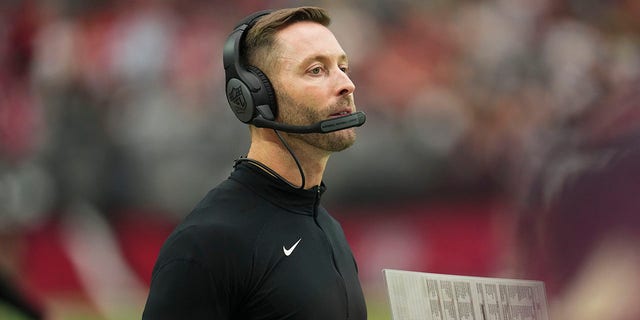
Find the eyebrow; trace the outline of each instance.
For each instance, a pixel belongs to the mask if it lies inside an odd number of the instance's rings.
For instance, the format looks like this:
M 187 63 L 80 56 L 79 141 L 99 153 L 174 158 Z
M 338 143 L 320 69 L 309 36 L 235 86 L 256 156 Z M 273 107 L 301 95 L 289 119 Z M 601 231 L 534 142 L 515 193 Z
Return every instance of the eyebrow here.
M 308 64 L 313 61 L 323 61 L 330 60 L 333 58 L 330 56 L 322 54 L 317 54 L 319 55 L 314 55 L 306 58 L 301 61 L 301 65 L 303 66 Z M 348 62 L 348 56 L 344 53 L 343 53 L 338 56 L 338 61 L 343 62 Z

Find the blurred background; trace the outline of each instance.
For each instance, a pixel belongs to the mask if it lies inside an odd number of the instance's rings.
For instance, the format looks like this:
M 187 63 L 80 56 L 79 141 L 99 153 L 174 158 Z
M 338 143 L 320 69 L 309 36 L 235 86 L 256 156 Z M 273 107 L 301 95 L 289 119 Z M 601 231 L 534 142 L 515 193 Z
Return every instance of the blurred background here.
M 323 203 L 342 223 L 357 259 L 371 319 L 391 319 L 381 271 L 385 268 L 467 275 L 545 280 L 552 319 L 640 319 L 640 198 L 640 2 L 632 0 L 448 0 L 270 1 L 162 0 L 3 0 L 0 4 L 0 319 L 140 319 L 157 251 L 173 227 L 207 191 L 229 175 L 234 160 L 248 151 L 248 129 L 230 113 L 223 91 L 222 45 L 237 20 L 256 10 L 309 4 L 325 7 L 333 17 L 331 28 L 349 55 L 357 107 L 368 114 L 367 124 L 359 129 L 355 146 L 331 158 L 325 178 L 328 189 Z

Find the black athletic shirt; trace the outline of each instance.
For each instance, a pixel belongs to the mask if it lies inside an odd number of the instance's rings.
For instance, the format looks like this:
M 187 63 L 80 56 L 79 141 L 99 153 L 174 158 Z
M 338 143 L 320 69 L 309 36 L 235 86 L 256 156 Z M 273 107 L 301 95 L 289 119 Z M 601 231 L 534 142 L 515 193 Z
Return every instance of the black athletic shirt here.
M 366 307 L 358 277 L 356 263 L 339 224 L 318 202 L 325 189 L 324 184 L 308 190 L 297 190 L 251 164 L 244 162 L 238 164 L 230 177 L 208 193 L 205 197 L 168 238 L 161 250 L 153 271 L 150 290 L 142 319 L 328 319 L 366 319 Z

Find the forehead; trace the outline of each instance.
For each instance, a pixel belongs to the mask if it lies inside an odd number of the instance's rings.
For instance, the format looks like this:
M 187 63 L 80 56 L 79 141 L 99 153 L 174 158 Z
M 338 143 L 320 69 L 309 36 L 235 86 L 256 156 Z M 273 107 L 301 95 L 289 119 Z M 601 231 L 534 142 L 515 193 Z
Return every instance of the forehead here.
M 326 27 L 318 23 L 307 21 L 302 21 L 290 25 L 282 29 L 277 33 L 276 37 L 279 58 L 287 60 L 302 61 L 308 58 L 316 56 L 324 56 L 328 58 L 336 57 L 337 58 L 346 56 L 344 51 L 331 31 Z

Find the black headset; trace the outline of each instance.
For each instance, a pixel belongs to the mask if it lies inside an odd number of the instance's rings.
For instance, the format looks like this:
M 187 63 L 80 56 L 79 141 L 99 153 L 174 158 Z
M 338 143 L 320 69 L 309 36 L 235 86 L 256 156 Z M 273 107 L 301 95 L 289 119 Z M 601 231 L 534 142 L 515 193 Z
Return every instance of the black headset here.
M 228 38 L 224 46 L 223 58 L 226 80 L 226 96 L 231 109 L 239 120 L 245 123 L 251 123 L 258 115 L 267 120 L 273 121 L 277 115 L 277 104 L 273 88 L 268 78 L 259 68 L 249 65 L 246 66 L 242 63 L 241 52 L 242 45 L 247 32 L 260 17 L 270 14 L 273 10 L 264 10 L 252 14 L 243 19 L 234 29 Z
M 262 10 L 254 13 L 244 18 L 234 29 L 229 36 L 224 46 L 223 61 L 226 83 L 226 96 L 231 109 L 238 119 L 244 123 L 252 124 L 258 127 L 269 128 L 291 133 L 326 133 L 353 127 L 360 126 L 366 122 L 366 115 L 362 112 L 357 112 L 344 116 L 325 120 L 314 124 L 303 126 L 290 125 L 281 123 L 275 121 L 278 111 L 277 101 L 273 87 L 267 76 L 257 67 L 243 64 L 241 51 L 245 36 L 249 29 L 256 23 L 258 19 L 273 12 L 273 10 Z

